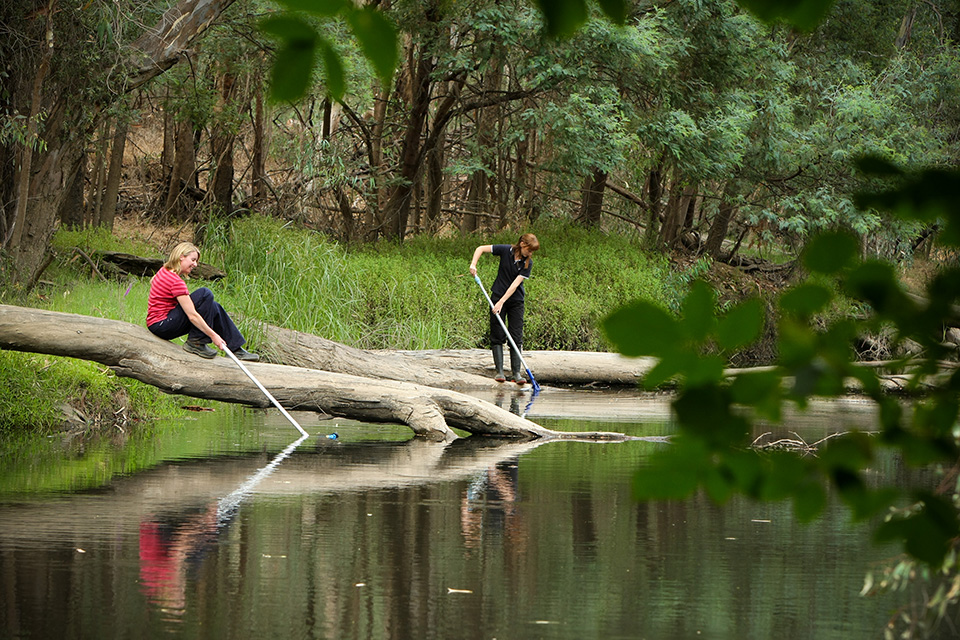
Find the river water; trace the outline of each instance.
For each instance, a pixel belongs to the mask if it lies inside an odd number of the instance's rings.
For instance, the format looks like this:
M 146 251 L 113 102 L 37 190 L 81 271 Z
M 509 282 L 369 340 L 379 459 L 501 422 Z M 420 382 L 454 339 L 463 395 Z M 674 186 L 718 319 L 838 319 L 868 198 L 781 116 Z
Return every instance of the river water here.
M 156 426 L 149 436 L 119 432 L 82 445 L 57 438 L 7 443 L 0 483 L 0 638 L 230 638 L 419 639 L 748 638 L 835 639 L 879 638 L 898 601 L 895 596 L 861 597 L 865 573 L 897 554 L 871 545 L 867 526 L 849 524 L 846 512 L 835 504 L 814 524 L 798 524 L 788 503 L 755 503 L 736 498 L 721 508 L 699 495 L 681 503 L 641 504 L 631 499 L 630 478 L 672 431 L 666 399 L 629 392 L 545 391 L 529 407 L 530 393 L 486 397 L 549 427 L 567 430 L 611 430 L 653 438 L 609 445 L 577 442 L 517 443 L 470 437 L 446 445 L 415 440 L 405 428 L 293 414 L 312 436 L 303 439 L 278 413 L 221 407 Z M 842 428 L 871 424 L 869 406 L 853 401 L 814 407 L 808 414 L 790 416 L 777 431 L 812 442 Z M 870 473 L 895 480 L 904 474 L 895 462 L 886 460 Z

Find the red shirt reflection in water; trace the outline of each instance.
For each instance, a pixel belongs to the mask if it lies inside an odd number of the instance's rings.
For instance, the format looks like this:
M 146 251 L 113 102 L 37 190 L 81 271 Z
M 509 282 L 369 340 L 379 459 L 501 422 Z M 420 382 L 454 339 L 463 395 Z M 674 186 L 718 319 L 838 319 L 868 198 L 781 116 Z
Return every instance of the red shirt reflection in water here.
M 145 595 L 151 602 L 168 609 L 183 610 L 185 602 L 183 587 L 184 579 L 181 574 L 182 559 L 177 558 L 177 553 L 171 543 L 168 526 L 155 521 L 144 521 L 140 523 L 139 546 L 141 588 Z
M 200 560 L 204 552 L 215 539 L 217 531 L 217 504 L 213 503 L 199 513 L 194 513 L 184 520 L 173 523 L 159 519 L 147 519 L 141 522 L 139 539 L 140 551 L 140 570 L 141 588 L 148 599 L 155 604 L 178 614 L 182 612 L 186 604 L 187 566 Z

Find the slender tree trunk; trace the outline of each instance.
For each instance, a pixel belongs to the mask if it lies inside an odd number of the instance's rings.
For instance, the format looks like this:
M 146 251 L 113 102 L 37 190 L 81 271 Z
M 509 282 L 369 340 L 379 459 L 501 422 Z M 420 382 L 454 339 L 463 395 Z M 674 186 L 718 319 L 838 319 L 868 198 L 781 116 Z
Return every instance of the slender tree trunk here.
M 386 121 L 387 109 L 389 102 L 389 91 L 388 87 L 382 87 L 379 92 L 374 104 L 373 115 L 373 124 L 371 130 L 369 155 L 372 175 L 377 178 L 383 174 L 383 140 Z M 364 234 L 367 240 L 371 241 L 376 239 L 381 233 L 383 214 L 380 210 L 380 203 L 386 202 L 388 193 L 382 180 L 378 180 L 376 186 L 370 190 L 370 202 L 366 209 L 364 217 Z M 398 77 L 398 83 L 402 80 Z
M 648 246 L 655 247 L 659 236 L 661 220 L 661 201 L 663 188 L 662 183 L 663 157 L 658 164 L 649 172 L 648 179 L 647 197 L 649 205 L 649 213 L 648 224 L 645 236 Z
M 902 20 L 898 35 L 895 41 L 895 46 L 899 49 L 903 49 L 908 45 L 911 38 L 913 26 L 917 10 L 916 4 L 907 11 Z
M 176 154 L 176 134 L 177 124 L 174 118 L 173 112 L 169 109 L 164 109 L 163 116 L 163 141 L 161 157 L 162 176 L 163 184 L 168 185 L 172 176 L 174 163 Z
M 197 185 L 195 135 L 192 122 L 188 119 L 178 122 L 175 132 L 175 151 L 174 158 L 164 211 L 164 215 L 178 220 L 185 219 L 192 213 L 192 207 L 186 195 L 190 188 Z
M 91 187 L 91 208 L 87 217 L 90 226 L 99 226 L 103 204 L 103 198 L 107 169 L 107 157 L 109 153 L 109 135 L 111 128 L 111 120 L 106 120 L 100 128 L 99 139 L 94 160 L 93 179 Z
M 479 221 L 481 216 L 484 212 L 484 205 L 486 201 L 487 187 L 487 176 L 483 171 L 479 170 L 473 172 L 468 182 L 468 187 L 465 207 L 467 212 L 463 215 L 460 227 L 462 232 L 467 233 L 471 233 L 477 231 L 480 227 Z
M 476 116 L 476 151 L 481 168 L 475 170 L 471 176 L 471 189 L 468 195 L 468 210 L 472 215 L 465 216 L 463 228 L 469 232 L 478 230 L 481 221 L 476 214 L 491 212 L 491 194 L 495 188 L 493 177 L 496 173 L 494 164 L 495 144 L 495 134 L 500 106 L 495 104 L 478 109 Z M 483 77 L 483 89 L 481 98 L 500 91 L 502 80 L 501 67 L 497 59 L 493 58 L 490 62 L 489 67 Z
M 682 231 L 685 232 L 692 230 L 696 214 L 698 199 L 697 192 L 700 186 L 696 185 L 692 185 L 689 187 L 690 193 L 690 198 L 684 214 L 684 218 L 682 227 Z
M 19 176 L 17 190 L 17 199 L 9 251 L 15 255 L 21 252 L 24 244 L 24 234 L 27 223 L 27 212 L 33 174 L 34 141 L 39 139 L 37 133 L 38 128 L 37 124 L 41 109 L 42 94 L 40 90 L 49 71 L 54 51 L 53 14 L 56 4 L 54 0 L 50 0 L 47 6 L 44 50 L 37 70 L 34 76 L 31 93 L 29 115 L 26 126 L 26 142 L 23 146 L 19 164 Z M 14 260 L 14 280 L 26 283 L 32 276 L 32 271 L 36 264 L 26 266 L 21 260 Z
M 426 232 L 431 233 L 436 231 L 440 220 L 443 203 L 443 193 L 445 182 L 443 172 L 445 135 L 441 134 L 438 138 L 438 145 L 431 149 L 427 158 L 427 174 L 426 187 L 427 191 L 426 218 Z
M 214 170 L 209 189 L 212 203 L 211 214 L 216 215 L 227 215 L 233 211 L 233 202 L 234 160 L 233 156 L 235 136 L 229 122 L 225 122 L 225 115 L 229 110 L 235 96 L 236 75 L 229 69 L 222 74 L 221 81 L 221 91 L 220 116 L 215 129 L 211 136 L 211 150 L 214 161 Z
M 255 92 L 253 118 L 253 145 L 251 157 L 251 196 L 254 202 L 261 202 L 265 197 L 268 185 L 268 178 L 266 173 L 265 130 L 264 124 L 265 120 L 263 90 L 258 86 Z
M 417 47 L 415 72 L 412 77 L 409 115 L 401 148 L 401 169 L 399 177 L 399 183 L 391 188 L 389 198 L 384 206 L 385 230 L 389 238 L 402 239 L 405 234 L 414 182 L 420 173 L 421 153 L 421 140 L 426 117 L 430 102 L 431 74 L 435 66 L 432 54 L 421 47 Z
M 674 247 L 680 236 L 688 214 L 689 206 L 695 192 L 694 188 L 688 185 L 683 187 L 680 186 L 679 175 L 673 182 L 666 214 L 661 230 L 660 240 L 664 247 Z
M 122 179 L 122 167 L 128 128 L 128 122 L 122 118 L 117 121 L 112 144 L 109 167 L 98 223 L 112 232 L 116 216 L 120 184 Z
M 333 188 L 334 197 L 341 216 L 341 238 L 343 242 L 348 243 L 353 239 L 354 233 L 354 220 L 352 206 L 342 186 L 338 185 Z M 329 99 L 325 99 L 323 103 L 323 124 L 321 134 L 324 140 L 329 142 L 333 132 L 334 124 L 333 111 L 334 109 L 333 104 Z

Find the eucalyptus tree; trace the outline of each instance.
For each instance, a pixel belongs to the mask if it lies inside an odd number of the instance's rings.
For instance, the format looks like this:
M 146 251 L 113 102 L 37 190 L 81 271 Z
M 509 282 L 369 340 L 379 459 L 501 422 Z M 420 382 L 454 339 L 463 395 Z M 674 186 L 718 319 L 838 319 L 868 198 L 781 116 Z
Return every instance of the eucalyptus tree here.
M 25 0 L 13 0 L 0 9 L 5 30 L 0 43 L 0 55 L 6 63 L 2 101 L 4 128 L 11 133 L 0 140 L 0 201 L 4 249 L 9 258 L 11 279 L 29 285 L 42 270 L 48 243 L 66 198 L 80 173 L 87 136 L 106 106 L 122 95 L 136 89 L 174 65 L 186 48 L 231 4 L 233 0 L 185 0 L 164 11 L 164 7 L 139 4 L 97 3 L 79 5 L 50 0 L 40 8 Z
M 865 241 L 864 247 L 888 258 L 898 255 L 918 231 L 918 223 L 897 220 L 855 207 L 852 196 L 862 185 L 862 179 L 854 169 L 854 159 L 869 154 L 881 155 L 906 167 L 934 166 L 957 162 L 956 116 L 945 97 L 956 93 L 957 81 L 945 70 L 957 67 L 957 51 L 942 40 L 914 37 L 911 45 L 898 37 L 904 13 L 911 13 L 909 3 L 880 1 L 873 3 L 839 2 L 830 17 L 810 36 L 791 39 L 791 59 L 798 69 L 789 88 L 795 99 L 795 144 L 788 147 L 791 157 L 786 159 L 786 179 L 764 183 L 778 195 L 778 204 L 763 211 L 775 227 L 798 238 L 839 225 L 857 232 Z M 930 11 L 925 19 L 915 13 L 914 32 L 937 13 Z

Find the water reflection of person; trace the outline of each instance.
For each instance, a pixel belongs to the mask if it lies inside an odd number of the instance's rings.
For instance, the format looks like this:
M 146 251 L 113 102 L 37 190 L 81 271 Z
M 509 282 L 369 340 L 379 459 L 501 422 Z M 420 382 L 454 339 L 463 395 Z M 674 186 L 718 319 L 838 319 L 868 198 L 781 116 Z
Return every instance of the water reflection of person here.
M 214 502 L 200 511 L 183 516 L 153 516 L 145 519 L 140 523 L 139 539 L 140 575 L 141 589 L 150 602 L 175 617 L 183 614 L 186 603 L 186 589 L 188 578 L 198 567 L 207 549 L 215 542 L 218 529 L 218 505 Z
M 504 408 L 505 400 L 507 395 L 510 395 L 509 410 L 513 414 L 522 416 L 521 412 L 520 403 L 523 393 L 519 391 L 517 391 L 507 394 L 503 389 L 498 389 L 495 395 L 494 404 L 500 408 Z
M 505 538 L 519 548 L 524 547 L 527 538 L 525 525 L 516 504 L 519 498 L 518 483 L 518 462 L 516 458 L 498 463 L 481 474 L 464 490 L 461 502 L 461 528 L 467 548 L 478 549 L 484 538 L 489 535 Z

